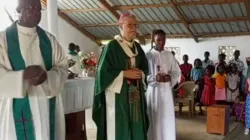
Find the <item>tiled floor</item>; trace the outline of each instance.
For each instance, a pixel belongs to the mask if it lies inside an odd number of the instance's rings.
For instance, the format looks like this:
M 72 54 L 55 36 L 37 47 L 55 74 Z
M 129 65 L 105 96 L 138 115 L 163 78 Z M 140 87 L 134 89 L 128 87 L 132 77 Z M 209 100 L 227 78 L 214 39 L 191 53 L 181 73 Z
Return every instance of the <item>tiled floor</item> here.
M 187 113 L 184 112 L 181 116 L 177 114 L 176 116 L 177 134 L 177 140 L 221 140 L 225 137 L 220 135 L 215 135 L 206 133 L 206 116 L 197 116 L 194 118 L 189 118 Z M 91 114 L 92 113 L 91 110 L 87 110 L 86 113 L 86 122 L 87 134 L 88 140 L 96 140 L 96 128 L 94 122 L 92 121 Z M 237 125 L 237 123 L 231 123 L 230 128 L 230 130 L 233 130 Z

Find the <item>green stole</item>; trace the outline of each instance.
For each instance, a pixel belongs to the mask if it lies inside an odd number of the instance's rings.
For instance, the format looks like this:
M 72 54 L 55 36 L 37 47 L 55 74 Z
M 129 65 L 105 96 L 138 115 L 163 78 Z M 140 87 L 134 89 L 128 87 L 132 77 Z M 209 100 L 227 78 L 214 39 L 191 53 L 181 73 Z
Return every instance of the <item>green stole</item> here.
M 17 140 L 36 140 L 35 135 L 31 109 L 30 110 L 30 105 L 28 95 L 24 98 L 20 99 L 13 99 L 13 115 L 15 123 L 15 127 L 17 138 Z M 6 34 L 8 49 L 7 51 L 11 66 L 12 66 L 13 71 L 17 71 L 24 70 L 26 67 L 25 62 L 22 56 L 20 49 L 18 34 L 16 22 L 15 22 L 6 30 Z M 47 71 L 51 70 L 52 68 L 52 48 L 51 43 L 49 39 L 44 30 L 37 26 L 37 31 L 39 39 L 40 49 L 44 62 Z M 55 140 L 55 118 L 56 98 L 54 97 L 50 99 L 49 100 L 49 109 L 50 113 L 49 116 L 50 122 L 49 120 L 50 126 L 50 140 Z

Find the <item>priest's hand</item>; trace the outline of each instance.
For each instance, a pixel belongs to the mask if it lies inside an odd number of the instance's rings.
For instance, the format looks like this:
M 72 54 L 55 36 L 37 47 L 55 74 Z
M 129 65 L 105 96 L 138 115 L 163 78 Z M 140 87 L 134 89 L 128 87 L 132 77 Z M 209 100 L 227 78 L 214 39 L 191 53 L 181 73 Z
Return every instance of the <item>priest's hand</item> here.
M 33 66 L 29 66 L 25 69 L 24 74 L 24 79 L 29 81 L 30 84 L 36 86 L 42 84 L 47 78 L 47 74 L 46 72 L 41 66 L 37 65 L 31 65 Z
M 164 84 L 166 82 L 170 82 L 171 80 L 171 79 L 170 75 L 166 74 L 164 76 Z
M 124 78 L 131 79 L 141 79 L 142 78 L 142 74 L 140 70 L 136 69 L 130 69 L 132 70 L 128 70 L 124 71 Z
M 34 86 L 37 86 L 43 83 L 47 80 L 47 75 L 46 71 L 42 71 L 44 72 L 40 72 L 42 73 L 37 77 L 33 79 L 30 79 L 30 84 Z

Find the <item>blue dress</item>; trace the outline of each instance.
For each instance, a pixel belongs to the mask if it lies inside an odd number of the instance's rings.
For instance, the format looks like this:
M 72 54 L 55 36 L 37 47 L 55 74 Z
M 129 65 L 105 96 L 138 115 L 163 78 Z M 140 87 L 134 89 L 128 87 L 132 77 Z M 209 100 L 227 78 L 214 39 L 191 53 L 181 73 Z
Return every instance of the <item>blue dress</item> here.
M 245 121 L 246 128 L 250 128 L 250 94 L 248 94 L 246 100 L 246 108 Z
M 202 67 L 200 68 L 193 68 L 191 72 L 191 75 L 190 76 L 193 81 L 197 81 L 200 80 L 204 77 L 205 71 Z M 204 82 L 202 81 L 198 83 L 199 88 L 197 94 L 195 98 L 196 102 L 201 102 L 201 99 L 204 86 Z

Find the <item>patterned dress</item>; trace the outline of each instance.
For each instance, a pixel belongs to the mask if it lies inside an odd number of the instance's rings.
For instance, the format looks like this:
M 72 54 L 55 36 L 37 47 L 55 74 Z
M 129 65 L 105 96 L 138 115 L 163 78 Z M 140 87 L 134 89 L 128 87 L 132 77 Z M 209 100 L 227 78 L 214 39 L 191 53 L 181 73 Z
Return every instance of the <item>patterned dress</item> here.
M 239 87 L 236 91 L 232 92 L 233 91 L 229 90 L 229 88 L 232 89 L 236 89 L 240 81 L 240 78 L 238 74 L 228 74 L 227 78 L 226 79 L 227 83 L 228 81 L 228 85 L 229 87 L 227 89 L 227 93 L 226 97 L 227 95 L 226 101 L 230 102 L 234 102 L 236 98 L 239 94 Z
M 246 128 L 250 128 L 250 93 L 249 92 L 247 96 L 246 100 L 246 104 L 245 108 L 246 108 L 245 118 L 245 122 Z M 250 78 L 247 79 L 247 84 L 250 85 Z M 249 90 L 248 88 L 248 92 L 250 91 L 250 86 L 248 86 Z

